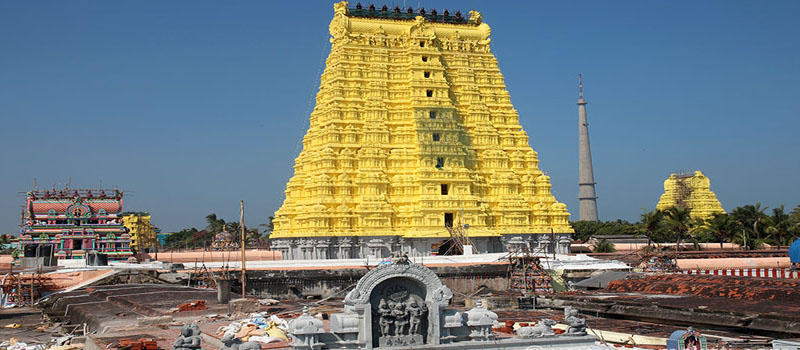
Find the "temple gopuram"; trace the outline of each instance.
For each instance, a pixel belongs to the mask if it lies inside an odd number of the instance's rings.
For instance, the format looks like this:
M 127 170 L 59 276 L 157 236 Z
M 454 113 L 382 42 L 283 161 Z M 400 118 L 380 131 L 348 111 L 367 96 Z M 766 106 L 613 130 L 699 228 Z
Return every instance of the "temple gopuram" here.
M 83 259 L 89 251 L 94 251 L 108 255 L 108 260 L 124 260 L 132 256 L 130 244 L 130 236 L 122 221 L 123 203 L 121 191 L 117 190 L 65 189 L 65 190 L 28 191 L 23 217 L 23 227 L 18 241 L 19 249 L 26 252 L 39 246 L 50 246 L 55 255 L 60 259 Z
M 334 4 L 334 16 L 329 27 L 332 45 L 301 152 L 295 161 L 294 173 L 287 185 L 284 204 L 275 214 L 272 244 L 287 259 L 355 258 L 368 256 L 385 257 L 392 251 L 404 251 L 411 255 L 428 255 L 451 243 L 457 234 L 479 253 L 506 251 L 510 246 L 568 253 L 571 229 L 565 204 L 559 203 L 551 193 L 550 178 L 540 170 L 538 156 L 529 143 L 528 134 L 522 129 L 494 55 L 490 49 L 490 29 L 478 11 L 470 11 L 468 17 L 456 12 L 415 9 L 350 7 L 346 1 Z
M 692 174 L 671 174 L 664 184 L 665 191 L 662 195 L 657 205 L 657 210 L 664 210 L 674 207 L 681 207 L 687 209 L 692 219 L 707 219 L 718 213 L 725 213 L 725 212 L 716 196 L 710 189 L 710 180 L 700 171 L 696 171 Z

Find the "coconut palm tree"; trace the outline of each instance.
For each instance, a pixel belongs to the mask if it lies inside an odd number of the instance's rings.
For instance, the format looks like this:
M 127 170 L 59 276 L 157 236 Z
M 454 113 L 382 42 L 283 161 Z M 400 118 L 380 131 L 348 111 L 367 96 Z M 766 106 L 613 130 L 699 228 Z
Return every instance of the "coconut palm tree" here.
M 664 214 L 667 223 L 677 235 L 676 246 L 676 251 L 680 251 L 680 245 L 684 237 L 689 231 L 691 227 L 692 219 L 689 214 L 688 210 L 682 207 L 671 207 L 666 210 Z
M 792 224 L 790 215 L 784 212 L 784 204 L 779 207 L 772 209 L 773 214 L 766 218 L 765 222 L 767 225 L 765 232 L 774 237 L 779 249 L 784 242 L 783 240 L 789 231 Z
M 216 234 L 225 230 L 226 226 L 226 223 L 224 219 L 219 219 L 215 213 L 213 213 L 206 216 L 206 220 L 208 224 L 206 230 L 212 234 Z
M 707 233 L 718 239 L 722 250 L 724 242 L 728 240 L 735 225 L 728 215 L 724 213 L 716 213 L 697 229 L 701 232 Z
M 653 240 L 655 233 L 663 224 L 664 220 L 664 216 L 662 211 L 656 209 L 652 211 L 648 211 L 646 208 L 642 208 L 643 212 L 640 216 L 641 229 L 648 240 L 648 246 L 650 246 Z
M 768 208 L 766 207 L 762 208 L 760 203 L 756 203 L 755 205 L 746 205 L 742 207 L 738 207 L 733 210 L 730 215 L 742 225 L 741 239 L 745 248 L 755 245 L 749 244 L 752 237 L 748 237 L 748 231 L 755 235 L 755 240 L 761 241 L 761 232 L 759 229 L 762 223 L 768 216 L 763 212 Z
M 605 239 L 602 239 L 598 240 L 592 244 L 592 251 L 595 253 L 608 253 L 615 252 L 616 250 L 614 244 Z

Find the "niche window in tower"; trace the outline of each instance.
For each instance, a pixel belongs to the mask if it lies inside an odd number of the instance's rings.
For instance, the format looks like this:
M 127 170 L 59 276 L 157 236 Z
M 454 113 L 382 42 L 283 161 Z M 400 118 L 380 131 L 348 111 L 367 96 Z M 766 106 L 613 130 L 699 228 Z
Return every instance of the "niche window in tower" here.
M 428 89 L 427 91 L 426 89 L 426 96 L 428 97 L 432 97 L 433 95 L 433 91 L 432 89 Z
M 436 119 L 437 115 L 436 111 L 431 110 L 430 112 L 429 110 L 429 118 L 432 119 Z
M 440 141 L 440 134 L 438 133 L 433 133 L 432 135 L 432 139 L 435 143 L 436 142 Z
M 431 72 L 429 71 L 424 71 L 424 78 L 430 78 L 431 74 Z
M 428 60 L 428 56 L 421 56 L 422 63 L 423 62 L 427 62 Z
M 453 227 L 454 215 L 453 213 L 445 213 L 444 216 L 444 221 L 445 227 Z
M 441 191 L 441 195 L 448 195 L 449 191 L 448 184 L 442 184 L 440 185 Z
M 420 41 L 419 43 L 420 47 L 425 47 L 425 43 L 424 41 Z
M 442 157 L 438 157 L 436 161 L 436 168 L 439 169 L 443 168 L 444 164 L 444 158 Z

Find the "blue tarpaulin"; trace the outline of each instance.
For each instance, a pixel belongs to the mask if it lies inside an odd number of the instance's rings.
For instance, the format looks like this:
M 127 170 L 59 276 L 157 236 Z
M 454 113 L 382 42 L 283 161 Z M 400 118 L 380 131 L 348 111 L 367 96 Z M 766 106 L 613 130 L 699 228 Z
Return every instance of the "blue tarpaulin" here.
M 792 263 L 800 263 L 800 239 L 796 239 L 791 245 L 788 251 L 788 254 Z

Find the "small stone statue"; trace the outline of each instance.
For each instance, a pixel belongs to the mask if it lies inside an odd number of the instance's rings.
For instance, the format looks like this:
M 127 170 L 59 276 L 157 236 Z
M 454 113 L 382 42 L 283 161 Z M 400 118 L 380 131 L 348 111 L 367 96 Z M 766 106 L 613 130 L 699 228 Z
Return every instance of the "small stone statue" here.
M 585 319 L 578 317 L 578 310 L 572 307 L 568 306 L 564 309 L 565 317 L 564 322 L 569 326 L 566 333 L 570 335 L 586 335 L 586 323 Z
M 395 332 L 395 336 L 406 335 L 405 329 L 408 324 L 407 315 L 409 314 L 405 308 L 405 304 L 401 302 L 397 302 L 392 311 L 392 315 L 394 318 Z
M 176 340 L 173 344 L 173 350 L 197 350 L 201 349 L 201 338 L 199 328 L 196 324 L 192 323 L 193 324 L 185 324 L 181 329 L 181 334 Z
M 235 337 L 235 335 L 231 334 L 225 334 L 221 340 L 223 345 L 219 350 L 261 350 L 261 346 L 260 343 L 252 341 L 244 342 L 240 339 Z
M 426 311 L 424 305 L 421 308 L 418 304 L 417 300 L 412 298 L 409 303 L 409 305 L 407 308 L 409 315 L 409 319 L 410 325 L 409 334 L 421 334 L 420 325 L 422 321 L 423 316 Z
M 551 319 L 543 319 L 537 323 L 536 326 L 530 327 L 531 326 L 518 328 L 516 332 L 519 337 L 524 338 L 542 337 L 545 336 L 556 335 L 552 328 L 552 326 L 558 323 Z
M 379 303 L 378 312 L 379 317 L 379 321 L 381 328 L 381 336 L 389 336 L 393 322 L 392 317 L 392 310 L 391 306 L 387 303 L 386 299 L 381 299 Z

